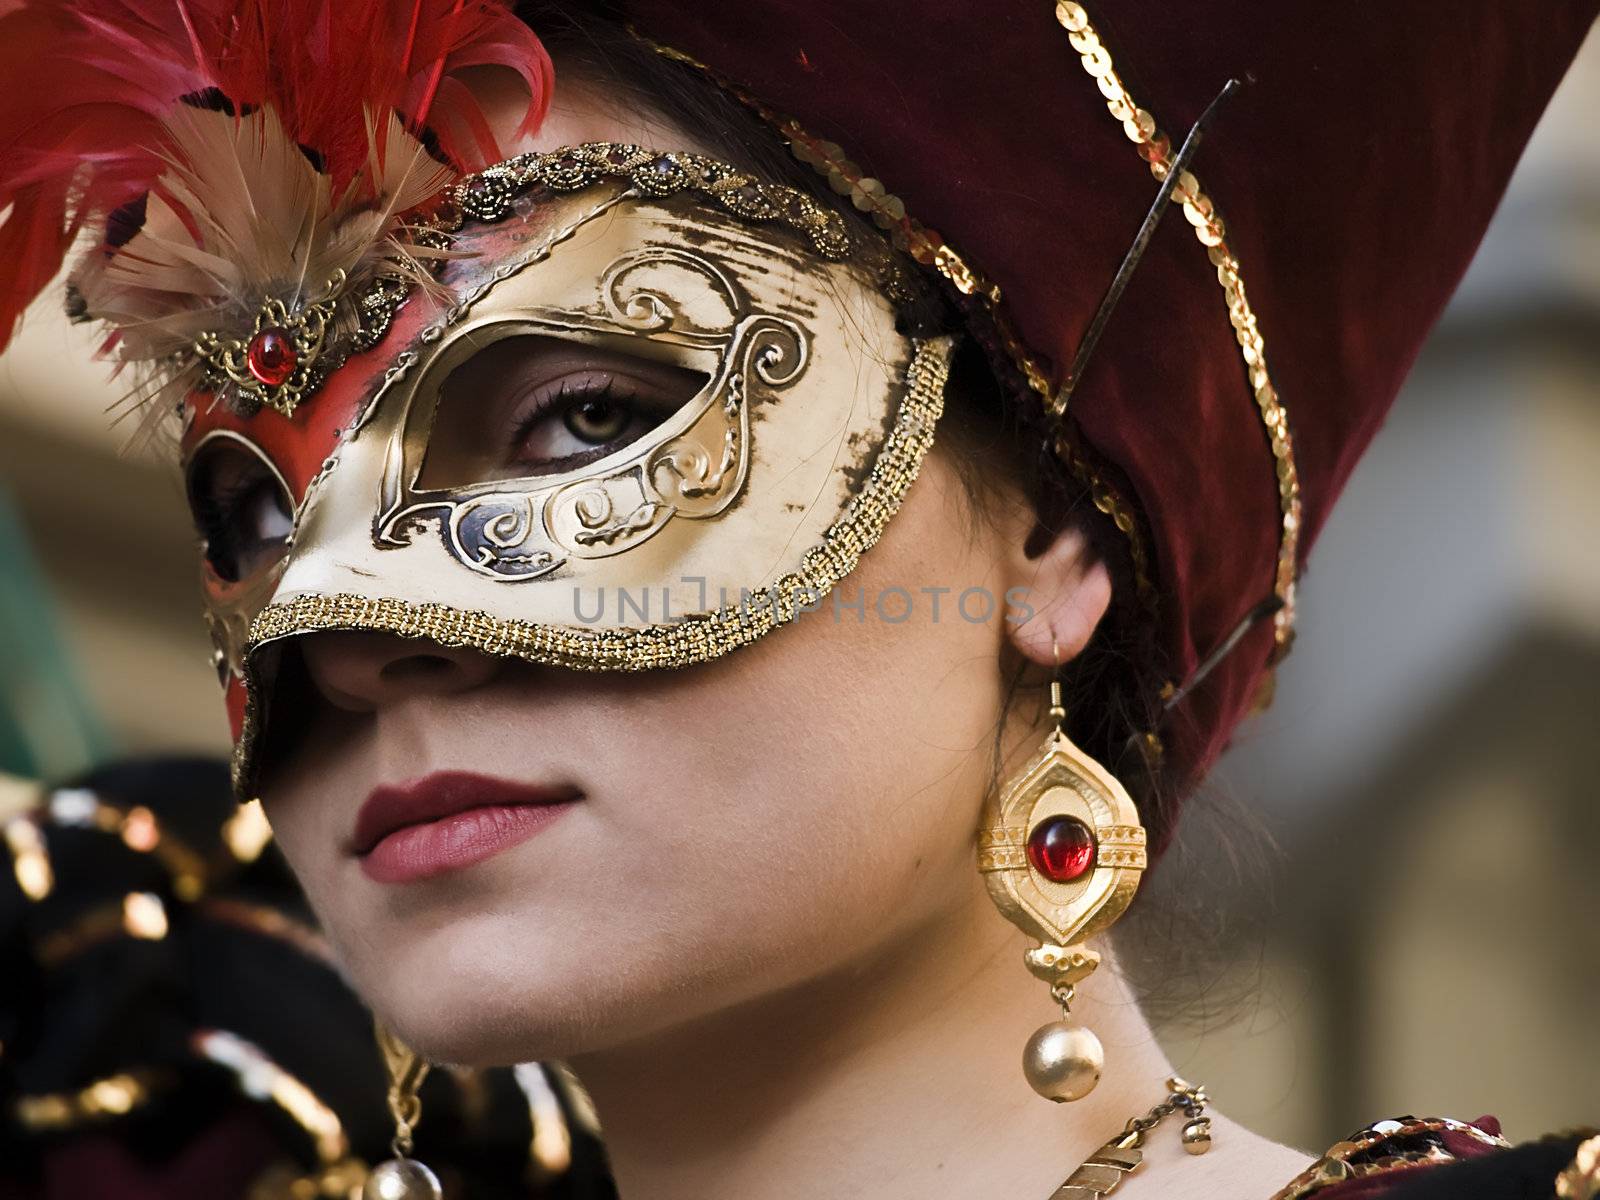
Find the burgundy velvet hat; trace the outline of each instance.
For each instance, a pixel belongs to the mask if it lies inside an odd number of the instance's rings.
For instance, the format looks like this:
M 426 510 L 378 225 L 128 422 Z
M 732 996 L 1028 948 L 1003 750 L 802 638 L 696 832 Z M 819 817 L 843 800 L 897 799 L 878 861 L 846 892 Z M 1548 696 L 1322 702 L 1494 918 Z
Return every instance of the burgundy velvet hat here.
M 1229 0 L 1107 0 L 1103 7 L 1045 0 L 934 0 L 915 6 L 820 0 L 743 0 L 734 6 L 675 0 L 619 0 L 608 5 L 642 36 L 717 77 L 770 119 L 797 153 L 952 288 L 1005 376 L 1046 419 L 1057 446 L 1125 536 L 1138 601 L 1149 609 L 1171 668 L 1168 759 L 1192 778 L 1215 758 L 1292 637 L 1295 583 L 1314 537 L 1478 243 L 1534 125 L 1600 7 L 1600 0 L 1552 0 L 1537 11 L 1490 0 L 1369 0 L 1335 5 Z M 425 126 L 439 152 L 468 169 L 493 140 L 457 74 L 480 64 L 518 65 L 530 86 L 530 127 L 548 93 L 544 52 L 503 0 L 331 3 L 327 0 L 0 0 L 13 87 L 0 114 L 0 347 L 25 303 L 53 276 L 81 223 L 139 201 L 163 165 L 148 131 L 178 100 L 207 101 L 196 81 L 224 82 L 228 104 L 285 96 L 289 131 L 338 177 L 341 161 L 366 161 L 370 133 L 349 134 L 351 95 Z M 1085 368 L 1074 372 L 1096 314 L 1163 185 L 1171 202 Z M 1189 170 L 1173 169 L 1185 134 L 1231 80 L 1242 85 L 1217 109 Z M 339 45 L 388 47 L 352 58 L 350 72 L 323 69 Z
M 1044 407 L 1064 407 L 1069 452 L 1080 441 L 1101 483 L 1096 497 L 1128 534 L 1179 693 L 1208 658 L 1217 664 L 1176 706 L 1164 731 L 1170 757 L 1192 777 L 1214 761 L 1292 637 L 1294 582 L 1330 507 L 1390 406 L 1422 343 L 1471 259 L 1535 124 L 1594 19 L 1598 0 L 1559 0 L 1531 10 L 1495 0 L 1269 4 L 1242 0 L 1112 0 L 1091 6 L 1035 0 L 935 0 L 914 6 L 818 0 L 749 0 L 715 7 L 687 0 L 627 0 L 620 7 L 639 33 L 696 61 L 768 110 L 805 157 L 983 309 L 997 311 L 996 337 Z M 1067 372 L 1186 132 L 1231 78 L 1245 85 L 1220 107 L 1172 200 L 1183 207 L 1159 226 L 1080 381 Z

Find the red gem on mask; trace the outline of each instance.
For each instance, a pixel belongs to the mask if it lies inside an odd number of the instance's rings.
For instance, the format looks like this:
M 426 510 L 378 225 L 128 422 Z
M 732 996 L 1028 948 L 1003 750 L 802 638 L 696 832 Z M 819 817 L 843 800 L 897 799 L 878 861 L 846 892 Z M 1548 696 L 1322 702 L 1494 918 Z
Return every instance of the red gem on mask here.
M 247 346 L 246 363 L 251 374 L 265 386 L 274 387 L 281 385 L 292 376 L 298 364 L 298 355 L 291 337 L 285 329 L 271 326 L 256 333 Z
M 1028 860 L 1034 869 L 1050 881 L 1068 883 L 1079 879 L 1093 866 L 1096 855 L 1094 835 L 1083 822 L 1073 817 L 1057 815 L 1045 819 L 1033 828 L 1028 837 L 1026 847 Z

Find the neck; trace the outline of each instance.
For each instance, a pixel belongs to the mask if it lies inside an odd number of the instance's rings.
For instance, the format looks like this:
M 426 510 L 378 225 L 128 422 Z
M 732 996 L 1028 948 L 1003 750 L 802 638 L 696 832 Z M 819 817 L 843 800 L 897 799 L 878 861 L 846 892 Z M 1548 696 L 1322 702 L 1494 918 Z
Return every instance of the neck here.
M 622 1200 L 765 1200 L 803 1192 L 837 1200 L 991 1196 L 1046 1200 L 1077 1164 L 1164 1095 L 1163 1081 L 1171 1069 L 1130 993 L 1110 963 L 1079 987 L 1073 1016 L 1095 1030 L 1106 1046 L 1106 1076 L 1092 1095 L 1072 1104 L 1055 1105 L 1035 1095 L 1022 1076 L 1021 1049 L 1034 1028 L 1058 1015 L 1045 987 L 1027 973 L 1021 961 L 1024 943 L 978 892 L 907 943 L 825 978 L 572 1063 L 595 1099 Z

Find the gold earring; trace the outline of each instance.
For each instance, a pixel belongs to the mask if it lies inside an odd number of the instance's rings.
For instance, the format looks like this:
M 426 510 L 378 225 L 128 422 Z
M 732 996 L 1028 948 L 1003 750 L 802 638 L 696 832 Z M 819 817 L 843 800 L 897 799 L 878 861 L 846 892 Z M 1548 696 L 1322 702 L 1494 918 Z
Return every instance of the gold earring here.
M 1052 730 L 1040 750 L 987 801 L 978 844 L 978 864 L 1000 913 L 1041 944 L 1024 953 L 1030 973 L 1048 984 L 1063 1016 L 1034 1032 L 1024 1051 L 1024 1072 L 1031 1086 L 1043 1096 L 1059 1102 L 1081 1099 L 1096 1087 L 1103 1069 L 1104 1052 L 1095 1033 L 1069 1020 L 1075 987 L 1099 965 L 1100 955 L 1082 943 L 1113 925 L 1131 903 L 1147 861 L 1145 832 L 1132 799 L 1115 776 L 1066 737 L 1058 654 L 1057 673 L 1050 684 Z
M 362 1200 L 442 1200 L 442 1186 L 433 1171 L 424 1164 L 411 1158 L 413 1150 L 413 1132 L 421 1116 L 420 1087 L 431 1065 L 410 1049 L 380 1023 L 375 1028 L 377 1040 L 384 1057 L 390 1080 L 387 1102 L 395 1123 L 395 1134 L 390 1146 L 395 1157 L 378 1165 L 370 1173 L 362 1189 Z

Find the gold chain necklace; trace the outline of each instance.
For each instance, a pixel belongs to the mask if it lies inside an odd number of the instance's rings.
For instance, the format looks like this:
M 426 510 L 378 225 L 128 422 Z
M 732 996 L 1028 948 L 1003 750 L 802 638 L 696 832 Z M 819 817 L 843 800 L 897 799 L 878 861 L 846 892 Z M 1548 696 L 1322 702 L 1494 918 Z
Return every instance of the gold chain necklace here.
M 1122 1131 L 1083 1162 L 1051 1196 L 1049 1200 L 1094 1200 L 1114 1192 L 1124 1179 L 1142 1165 L 1146 1134 L 1173 1113 L 1182 1112 L 1187 1119 L 1182 1130 L 1182 1143 L 1187 1152 L 1194 1155 L 1205 1153 L 1211 1145 L 1210 1118 L 1204 1115 L 1208 1097 L 1202 1085 L 1191 1085 L 1176 1075 L 1166 1080 L 1169 1096 L 1143 1116 L 1130 1118 Z

